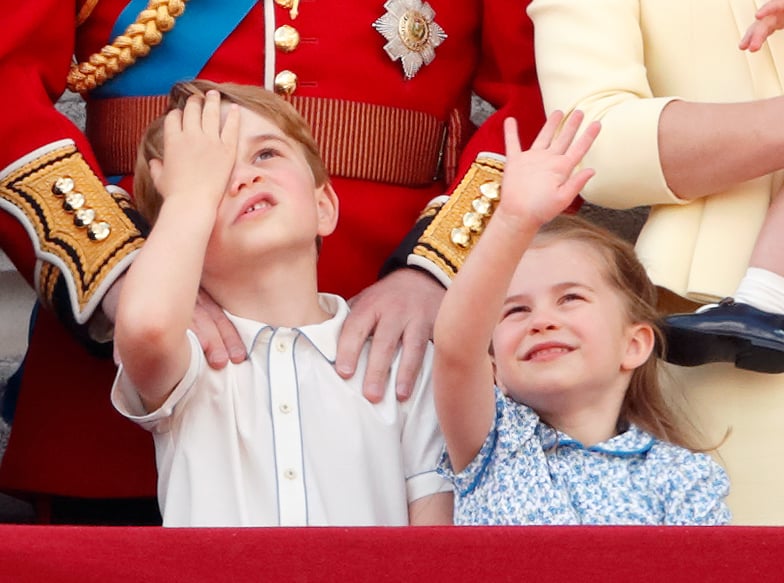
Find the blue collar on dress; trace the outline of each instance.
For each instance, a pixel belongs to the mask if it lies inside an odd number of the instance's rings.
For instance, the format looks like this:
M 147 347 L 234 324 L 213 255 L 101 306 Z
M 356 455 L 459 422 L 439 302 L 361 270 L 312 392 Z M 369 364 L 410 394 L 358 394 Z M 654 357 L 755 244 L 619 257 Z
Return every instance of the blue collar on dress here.
M 647 453 L 655 445 L 656 439 L 646 432 L 632 424 L 626 431 L 604 442 L 587 447 L 580 442 L 559 431 L 543 423 L 539 422 L 535 431 L 541 442 L 544 450 L 546 451 L 556 446 L 561 447 L 567 446 L 588 451 L 623 457 L 635 456 Z

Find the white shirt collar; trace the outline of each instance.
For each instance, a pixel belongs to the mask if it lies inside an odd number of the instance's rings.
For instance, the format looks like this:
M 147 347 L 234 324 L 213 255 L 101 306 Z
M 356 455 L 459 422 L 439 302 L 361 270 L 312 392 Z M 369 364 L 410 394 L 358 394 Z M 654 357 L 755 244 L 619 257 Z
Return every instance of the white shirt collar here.
M 309 340 L 318 351 L 331 363 L 335 362 L 337 350 L 337 341 L 344 322 L 349 312 L 348 303 L 341 297 L 333 294 L 319 293 L 319 305 L 333 317 L 323 322 L 288 329 L 294 330 Z M 258 340 L 267 341 L 277 328 L 267 324 L 238 316 L 224 310 L 228 318 L 235 326 L 249 354 Z

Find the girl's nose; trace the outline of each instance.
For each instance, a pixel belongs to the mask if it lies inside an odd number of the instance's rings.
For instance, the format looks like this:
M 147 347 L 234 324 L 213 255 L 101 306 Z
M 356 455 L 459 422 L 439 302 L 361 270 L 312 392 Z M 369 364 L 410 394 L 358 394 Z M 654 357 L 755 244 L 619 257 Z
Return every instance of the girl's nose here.
M 556 319 L 553 315 L 550 310 L 540 309 L 535 311 L 530 315 L 529 324 L 531 333 L 540 333 L 547 330 L 554 330 L 558 328 L 558 324 Z

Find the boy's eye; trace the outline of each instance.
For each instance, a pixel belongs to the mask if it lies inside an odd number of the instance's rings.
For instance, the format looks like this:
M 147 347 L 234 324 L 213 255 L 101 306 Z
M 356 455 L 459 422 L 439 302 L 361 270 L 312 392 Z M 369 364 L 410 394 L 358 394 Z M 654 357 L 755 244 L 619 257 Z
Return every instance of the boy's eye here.
M 266 148 L 259 151 L 256 155 L 256 160 L 266 160 L 275 157 L 279 155 L 278 151 L 273 148 Z

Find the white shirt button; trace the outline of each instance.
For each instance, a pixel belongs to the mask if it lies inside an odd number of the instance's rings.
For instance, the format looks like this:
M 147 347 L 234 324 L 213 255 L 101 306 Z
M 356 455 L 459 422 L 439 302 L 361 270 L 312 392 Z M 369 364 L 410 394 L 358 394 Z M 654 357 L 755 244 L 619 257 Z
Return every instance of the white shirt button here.
M 279 405 L 279 409 L 282 413 L 287 414 L 291 412 L 292 408 L 288 403 L 283 403 Z
M 276 343 L 276 349 L 280 352 L 285 352 L 287 347 L 285 343 L 286 342 L 280 341 Z
M 290 468 L 283 471 L 284 478 L 285 478 L 289 480 L 293 480 L 297 478 L 297 474 L 295 470 Z

